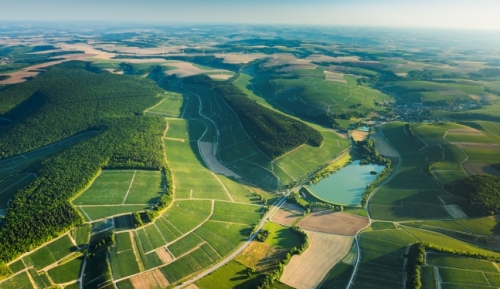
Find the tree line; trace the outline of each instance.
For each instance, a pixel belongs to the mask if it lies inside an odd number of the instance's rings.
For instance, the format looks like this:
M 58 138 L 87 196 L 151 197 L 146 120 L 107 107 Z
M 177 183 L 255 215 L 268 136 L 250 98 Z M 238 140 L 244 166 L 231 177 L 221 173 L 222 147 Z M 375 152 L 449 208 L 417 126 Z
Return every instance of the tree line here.
M 74 62 L 60 65 L 50 69 L 47 73 L 35 79 L 34 85 L 41 84 L 42 95 L 47 98 L 35 110 L 17 109 L 22 113 L 6 131 L 0 135 L 0 144 L 4 157 L 36 148 L 84 130 L 98 130 L 97 135 L 29 166 L 25 171 L 34 173 L 39 177 L 29 185 L 18 191 L 11 201 L 0 229 L 0 260 L 9 261 L 66 232 L 74 226 L 83 223 L 83 218 L 69 202 L 85 189 L 89 182 L 104 168 L 126 168 L 164 170 L 167 178 L 167 194 L 171 193 L 171 176 L 165 160 L 162 138 L 166 123 L 164 119 L 142 116 L 136 112 L 141 112 L 159 100 L 156 96 L 160 90 L 151 82 L 120 75 L 90 71 L 87 62 Z M 170 197 L 163 197 L 153 210 L 161 210 L 169 201 Z M 0 106 L 6 107 L 15 103 L 8 96 L 5 103 L 0 96 Z M 28 84 L 20 84 L 22 90 L 30 91 Z M 17 106 L 13 106 L 8 112 L 16 110 Z M 29 94 L 20 95 L 28 100 Z M 11 89 L 18 90 L 18 84 Z M 28 134 L 23 139 L 21 133 Z

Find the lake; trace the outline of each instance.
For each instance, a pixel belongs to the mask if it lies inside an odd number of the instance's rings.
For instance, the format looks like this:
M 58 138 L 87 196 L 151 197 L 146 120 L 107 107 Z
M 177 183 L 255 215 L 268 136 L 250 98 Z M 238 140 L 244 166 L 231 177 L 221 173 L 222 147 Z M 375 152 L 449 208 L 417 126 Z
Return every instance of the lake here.
M 360 205 L 361 198 L 366 187 L 368 185 L 376 179 L 377 175 L 371 175 L 370 172 L 375 171 L 379 173 L 386 167 L 384 166 L 371 164 L 365 165 L 359 165 L 360 161 L 356 160 L 349 165 L 342 168 L 328 177 L 309 187 L 309 188 L 315 195 L 324 200 L 337 204 L 352 206 Z

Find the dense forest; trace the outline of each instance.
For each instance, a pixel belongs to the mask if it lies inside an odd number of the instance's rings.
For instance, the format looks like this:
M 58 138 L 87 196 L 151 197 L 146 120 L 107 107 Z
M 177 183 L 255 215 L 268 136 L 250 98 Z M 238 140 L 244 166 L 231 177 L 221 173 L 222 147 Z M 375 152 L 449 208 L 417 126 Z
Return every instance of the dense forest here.
M 198 75 L 186 79 L 185 81 L 192 83 L 209 85 L 213 87 L 233 109 L 239 117 L 244 128 L 254 143 L 258 146 L 260 150 L 270 158 L 274 159 L 303 144 L 308 143 L 314 146 L 320 146 L 323 142 L 323 137 L 319 132 L 302 122 L 264 107 L 249 98 L 235 86 L 227 82 L 218 85 L 206 75 Z
M 57 141 L 78 133 L 101 126 L 101 118 L 140 115 L 144 109 L 157 103 L 160 99 L 153 97 L 162 92 L 153 81 L 146 79 L 139 79 L 129 76 L 115 75 L 101 70 L 85 62 L 71 61 L 50 68 L 48 72 L 30 81 L 16 85 L 0 91 L 0 116 L 14 121 L 0 132 L 0 158 L 4 158 L 19 154 Z
M 159 91 L 154 85 L 146 86 L 142 92 L 139 89 L 143 80 L 120 76 L 108 78 L 107 73 L 98 78 L 94 77 L 95 72 L 87 71 L 85 63 L 76 62 L 53 68 L 38 81 L 48 99 L 35 110 L 14 108 L 6 113 L 16 110 L 25 113 L 17 118 L 14 125 L 2 134 L 2 148 L 10 154 L 35 148 L 49 142 L 82 130 L 98 130 L 99 134 L 89 139 L 28 167 L 26 171 L 35 173 L 38 177 L 34 182 L 19 191 L 11 201 L 0 231 L 0 260 L 8 261 L 63 233 L 83 221 L 69 201 L 78 195 L 99 172 L 103 168 L 127 168 L 164 169 L 170 178 L 165 161 L 163 145 L 161 138 L 166 126 L 165 120 L 158 118 L 134 116 L 134 112 L 140 112 L 160 100 L 155 96 Z M 48 136 L 34 138 L 30 136 L 22 139 L 18 148 L 12 148 L 15 144 L 8 141 L 8 137 L 16 137 L 18 126 L 22 126 L 31 133 L 38 135 L 34 130 L 39 129 Z M 64 83 L 73 85 L 70 92 L 63 90 L 51 74 L 55 71 L 56 76 L 61 76 Z M 26 127 L 27 122 L 36 128 Z M 93 113 L 85 113 L 86 109 Z M 35 118 L 37 122 L 29 122 Z M 137 92 L 136 96 L 130 95 Z
M 500 177 L 489 175 L 472 175 L 472 176 L 460 179 L 445 185 L 444 188 L 451 193 L 458 196 L 462 197 L 466 200 L 460 203 L 460 207 L 470 216 L 477 216 L 492 215 L 500 213 Z

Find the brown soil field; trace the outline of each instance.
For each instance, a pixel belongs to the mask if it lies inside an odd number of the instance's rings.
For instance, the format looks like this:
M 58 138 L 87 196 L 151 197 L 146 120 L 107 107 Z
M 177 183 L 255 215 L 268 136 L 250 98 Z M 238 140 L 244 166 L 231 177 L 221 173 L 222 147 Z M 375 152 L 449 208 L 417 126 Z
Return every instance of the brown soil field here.
M 291 226 L 291 225 L 297 218 L 301 216 L 301 215 L 288 211 L 281 209 L 280 209 L 272 216 L 272 221 L 285 226 Z
M 499 145 L 492 143 L 480 143 L 462 142 L 455 142 L 453 143 L 461 148 L 468 149 L 466 148 L 475 149 L 494 150 L 500 150 L 500 145 Z
M 199 289 L 196 284 L 193 283 L 189 285 L 183 288 L 187 289 Z
M 283 274 L 280 280 L 281 282 L 298 289 L 302 289 L 317 288 L 327 275 L 331 268 L 341 261 L 349 252 L 353 241 L 353 237 L 340 236 L 310 231 L 306 231 L 309 238 L 309 248 L 300 255 L 296 255 L 292 257 L 289 263 L 285 266 Z
M 156 269 L 156 270 L 149 271 L 132 277 L 130 279 L 135 289 L 139 289 L 160 288 L 165 288 L 170 285 L 169 281 L 165 277 L 160 271 L 161 270 Z
M 167 264 L 173 261 L 173 259 L 169 252 L 163 247 L 156 249 L 156 252 L 164 264 Z
M 222 164 L 216 157 L 213 153 L 214 151 L 214 143 L 208 142 L 199 141 L 198 144 L 201 155 L 207 165 L 212 172 L 230 177 L 241 178 L 240 176 Z
M 252 241 L 250 245 L 238 256 L 235 260 L 250 268 L 256 267 L 259 262 L 267 256 L 271 252 L 273 248 L 271 245 L 258 241 Z
M 500 176 L 500 171 L 494 167 L 490 164 L 486 163 L 476 163 L 464 162 L 463 167 L 466 172 L 470 177 L 470 175 L 479 174 L 488 174 L 496 176 Z
M 368 218 L 339 212 L 334 212 L 327 210 L 321 210 L 323 211 L 314 212 L 308 215 L 297 224 L 300 228 L 308 230 L 349 236 L 355 236 L 358 232 L 369 224 Z
M 381 155 L 391 157 L 399 157 L 399 155 L 397 151 L 390 146 L 382 135 L 376 130 L 371 134 L 370 138 L 374 140 L 375 142 L 375 146 L 377 150 Z
M 363 141 L 367 139 L 370 133 L 368 132 L 364 132 L 356 130 L 352 130 L 350 133 L 354 141 Z

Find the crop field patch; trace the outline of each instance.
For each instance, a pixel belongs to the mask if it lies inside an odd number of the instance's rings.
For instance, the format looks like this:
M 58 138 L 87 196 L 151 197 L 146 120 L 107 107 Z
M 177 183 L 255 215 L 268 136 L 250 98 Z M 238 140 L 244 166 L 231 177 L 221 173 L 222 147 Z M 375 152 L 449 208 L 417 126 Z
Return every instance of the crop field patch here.
M 221 289 L 244 288 L 258 288 L 260 279 L 258 274 L 253 274 L 249 278 L 246 274 L 247 267 L 235 261 L 232 261 L 227 264 L 209 275 L 205 277 L 193 284 L 184 288 L 189 289 Z
M 122 204 L 125 196 L 131 184 L 132 178 L 134 175 L 134 170 L 103 170 L 88 189 L 74 200 L 73 199 L 73 204 L 77 206 L 80 205 L 99 205 Z
M 132 215 L 123 215 L 121 216 L 120 216 L 113 218 L 114 226 L 115 231 L 117 232 L 125 230 L 133 230 L 135 227 L 133 222 Z
M 165 95 L 163 100 L 155 106 L 145 111 L 145 115 L 157 116 L 174 117 L 178 117 L 181 115 L 184 108 L 184 98 L 181 94 L 170 92 Z
M 132 284 L 135 289 L 141 289 L 160 288 L 164 288 L 169 287 L 170 283 L 160 271 L 161 270 L 155 269 L 157 270 L 148 271 L 138 275 L 131 277 L 130 280 Z
M 355 236 L 357 232 L 369 224 L 369 220 L 364 217 L 343 213 L 324 210 L 324 211 L 313 212 L 297 223 L 297 226 L 307 230 L 349 236 Z
M 177 258 L 193 249 L 199 247 L 202 243 L 206 242 L 195 233 L 191 233 L 172 244 L 168 246 L 169 251 Z
M 250 227 L 246 225 L 223 223 L 218 222 L 208 221 L 195 231 L 197 235 L 203 239 L 215 249 L 220 256 L 224 256 L 231 252 L 235 248 L 242 242 L 248 238 L 250 231 Z
M 218 176 L 219 179 L 223 184 L 229 192 L 229 193 L 234 201 L 237 202 L 253 204 L 258 204 L 261 202 L 256 197 L 252 195 L 250 191 L 243 186 L 243 185 L 232 179 L 224 176 Z
M 467 284 L 480 285 L 489 286 L 490 284 L 483 273 L 478 271 L 472 271 L 459 269 L 438 267 L 439 275 L 444 283 L 458 283 Z
M 233 223 L 248 224 L 256 224 L 262 216 L 263 210 L 261 206 L 241 204 L 238 203 L 220 202 L 215 201 L 215 205 L 214 212 L 210 219 L 212 221 L 220 221 Z
M 272 217 L 272 221 L 285 226 L 291 226 L 291 225 L 297 218 L 301 216 L 301 214 L 297 214 L 293 212 L 281 209 L 279 209 Z
M 451 142 L 455 142 L 476 143 L 492 143 L 492 140 L 488 137 L 486 135 L 473 133 L 449 133 L 446 135 L 446 139 Z
M 259 241 L 252 241 L 250 244 L 235 260 L 239 262 L 249 268 L 257 268 L 260 262 L 267 256 L 268 256 L 273 249 L 273 246 Z
M 469 258 L 447 254 L 431 253 L 427 252 L 426 262 L 427 264 L 439 267 L 446 267 L 450 268 L 470 270 L 486 272 L 495 273 L 500 273 L 499 269 L 493 262 L 486 260 L 477 259 Z
M 3 289 L 9 289 L 30 288 L 34 288 L 31 282 L 27 272 L 22 272 L 6 280 L 2 281 L 2 283 L 0 283 L 0 287 Z
M 163 248 L 159 248 L 155 251 L 158 256 L 163 263 L 164 264 L 168 264 L 172 262 L 174 260 L 170 253 L 165 249 L 167 248 L 161 247 Z
M 296 255 L 292 257 L 289 263 L 285 266 L 283 274 L 280 281 L 295 288 L 315 288 L 320 285 L 332 267 L 342 260 L 350 251 L 353 240 L 351 237 L 340 236 L 336 236 L 328 234 L 309 231 L 306 231 L 309 238 L 309 246 L 307 250 L 300 255 Z M 331 250 L 325 250 L 325 248 L 331 248 Z
M 68 262 L 53 268 L 47 271 L 48 274 L 51 278 L 56 284 L 61 284 L 73 281 L 78 279 L 81 267 L 83 261 L 83 257 L 78 257 Z
M 195 227 L 200 224 L 210 216 L 212 209 L 212 201 L 204 200 L 190 200 L 188 201 L 175 201 L 172 207 L 163 214 L 161 218 L 162 218 L 174 228 L 182 233 L 186 233 Z
M 106 218 L 113 216 L 126 214 L 139 211 L 143 211 L 151 207 L 147 205 L 124 205 L 110 206 L 100 205 L 98 206 L 76 206 L 88 222 Z
M 23 257 L 24 262 L 30 266 L 34 266 L 38 270 L 40 270 L 47 266 L 56 262 L 71 254 L 74 246 L 67 234 L 66 235 L 61 238 L 47 245 L 40 248 L 27 256 Z
M 110 252 L 111 265 L 114 279 L 120 279 L 124 277 L 132 275 L 140 272 L 139 264 L 137 262 L 137 257 L 134 252 L 133 246 L 130 233 L 126 232 L 124 233 L 120 233 L 115 235 L 116 240 L 116 244 Z

